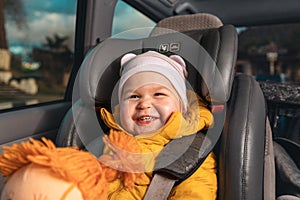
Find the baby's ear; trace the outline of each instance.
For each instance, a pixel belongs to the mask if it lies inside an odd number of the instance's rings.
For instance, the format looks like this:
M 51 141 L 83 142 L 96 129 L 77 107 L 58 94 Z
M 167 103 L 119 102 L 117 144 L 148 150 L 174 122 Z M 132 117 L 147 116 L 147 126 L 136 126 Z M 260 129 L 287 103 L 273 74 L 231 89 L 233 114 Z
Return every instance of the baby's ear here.
M 124 64 L 125 63 L 134 58 L 135 56 L 136 58 L 136 54 L 130 53 L 126 54 L 121 58 L 121 68 Z
M 180 65 L 182 68 L 184 76 L 187 77 L 188 74 L 186 68 L 186 64 L 184 60 L 181 56 L 177 55 L 170 55 L 172 56 L 168 57 Z

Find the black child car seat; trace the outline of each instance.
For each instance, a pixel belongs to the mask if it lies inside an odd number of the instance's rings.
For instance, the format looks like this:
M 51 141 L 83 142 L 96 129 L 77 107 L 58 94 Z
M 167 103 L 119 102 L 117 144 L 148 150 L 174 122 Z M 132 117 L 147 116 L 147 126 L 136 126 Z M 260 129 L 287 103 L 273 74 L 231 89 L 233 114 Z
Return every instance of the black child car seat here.
M 101 138 L 107 130 L 100 119 L 95 107 L 104 107 L 111 110 L 114 90 L 119 78 L 119 64 L 121 56 L 128 52 L 141 53 L 149 50 L 164 51 L 161 53 L 170 54 L 175 53 L 182 56 L 187 61 L 189 74 L 188 81 L 195 91 L 205 100 L 215 116 L 217 126 L 207 131 L 206 136 L 196 157 L 196 163 L 204 159 L 206 151 L 210 151 L 213 147 L 218 157 L 218 199 L 224 200 L 261 199 L 273 199 L 274 189 L 273 163 L 271 135 L 266 135 L 266 113 L 264 97 L 257 82 L 251 77 L 243 74 L 235 74 L 234 69 L 237 51 L 237 34 L 235 28 L 230 25 L 224 25 L 217 17 L 207 14 L 192 15 L 173 17 L 161 21 L 153 31 L 149 38 L 137 39 L 109 39 L 103 42 L 90 51 L 83 62 L 78 80 L 78 91 L 75 90 L 73 105 L 62 122 L 56 142 L 58 146 L 77 146 L 83 149 L 87 149 L 99 157 L 103 144 Z M 164 171 L 164 173 L 172 172 L 171 168 Z M 194 169 L 183 172 L 189 174 Z M 199 167 L 198 163 L 192 167 Z

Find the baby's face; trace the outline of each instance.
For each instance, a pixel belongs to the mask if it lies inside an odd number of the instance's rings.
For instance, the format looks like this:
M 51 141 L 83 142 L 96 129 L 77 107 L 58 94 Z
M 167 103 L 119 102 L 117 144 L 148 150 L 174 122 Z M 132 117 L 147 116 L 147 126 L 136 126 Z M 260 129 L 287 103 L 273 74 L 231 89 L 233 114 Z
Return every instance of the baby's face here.
M 158 130 L 160 128 L 164 125 L 174 111 L 181 111 L 181 104 L 179 99 L 177 95 L 166 87 L 158 84 L 147 84 L 137 88 L 135 82 L 128 80 L 124 86 L 124 91 L 122 94 L 120 105 L 120 122 L 122 127 L 128 132 L 134 135 L 138 135 L 140 134 Z

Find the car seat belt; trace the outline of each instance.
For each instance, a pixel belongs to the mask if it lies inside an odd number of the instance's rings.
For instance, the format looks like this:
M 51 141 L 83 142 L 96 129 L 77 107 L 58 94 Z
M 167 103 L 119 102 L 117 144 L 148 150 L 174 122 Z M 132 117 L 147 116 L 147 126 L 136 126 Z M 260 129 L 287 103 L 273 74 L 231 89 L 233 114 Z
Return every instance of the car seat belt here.
M 155 173 L 152 179 L 150 186 L 149 186 L 145 196 L 144 196 L 143 200 L 166 200 L 168 197 L 174 185 L 177 180 L 171 177 L 168 177 L 162 174 L 158 173 Z
M 173 140 L 164 148 L 158 157 L 156 162 L 154 171 L 154 175 L 145 195 L 143 200 L 166 200 L 168 197 L 173 187 L 177 181 L 184 180 L 194 173 L 203 162 L 208 155 L 212 150 L 215 145 L 209 142 L 204 142 L 206 133 L 205 135 L 203 132 L 198 132 L 198 133 L 188 136 Z M 167 163 L 173 158 L 179 156 L 177 155 L 182 155 L 176 160 L 167 166 L 163 166 Z

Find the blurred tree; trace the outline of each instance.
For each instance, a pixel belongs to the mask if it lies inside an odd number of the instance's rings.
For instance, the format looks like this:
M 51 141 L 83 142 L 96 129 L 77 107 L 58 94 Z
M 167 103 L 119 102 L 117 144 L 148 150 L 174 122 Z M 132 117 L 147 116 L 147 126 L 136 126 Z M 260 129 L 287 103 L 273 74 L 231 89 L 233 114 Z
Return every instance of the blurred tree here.
M 63 84 L 63 80 L 65 73 L 70 72 L 73 62 L 73 53 L 68 47 L 65 43 L 69 38 L 68 36 L 60 36 L 55 33 L 53 37 L 46 36 L 46 43 L 44 44 L 44 48 L 34 48 L 31 55 L 32 59 L 40 63 L 41 65 L 41 70 L 43 74 L 43 79 L 44 77 L 47 87 L 54 87 L 59 86 Z
M 22 29 L 23 27 L 27 27 L 26 16 L 25 11 L 23 7 L 23 3 L 22 0 L 0 0 L 0 49 L 8 49 L 8 45 L 6 35 L 5 24 L 5 20 L 6 20 L 5 16 L 7 16 L 7 19 L 9 19 L 13 21 L 19 29 Z
M 68 49 L 67 45 L 64 44 L 64 43 L 68 38 L 68 36 L 62 37 L 57 34 L 56 35 L 55 33 L 53 38 L 51 38 L 47 36 L 46 37 L 47 43 L 43 45 L 53 51 L 59 51 L 63 50 Z
M 6 39 L 5 23 L 4 10 L 4 0 L 0 0 L 0 49 L 8 49 L 8 47 Z

